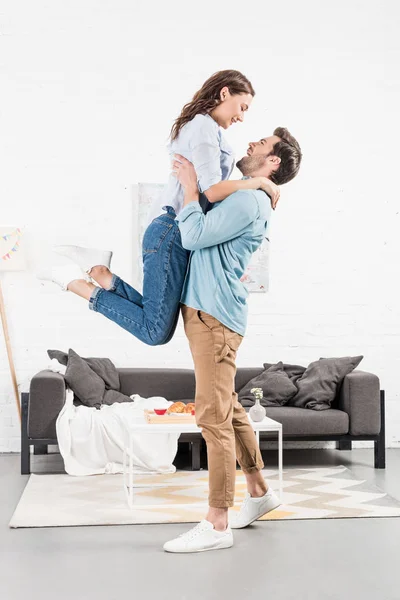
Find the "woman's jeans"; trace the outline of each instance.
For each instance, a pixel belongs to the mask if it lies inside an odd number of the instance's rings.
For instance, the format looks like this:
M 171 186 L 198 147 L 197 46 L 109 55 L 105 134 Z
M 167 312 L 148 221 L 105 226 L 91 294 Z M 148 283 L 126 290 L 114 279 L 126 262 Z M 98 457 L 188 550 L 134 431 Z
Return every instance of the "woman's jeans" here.
M 96 288 L 89 301 L 89 308 L 102 314 L 145 343 L 151 345 L 159 345 L 168 343 L 173 336 L 178 320 L 181 295 L 188 264 L 190 252 L 182 247 L 180 232 L 174 210 L 167 206 L 167 212 L 153 220 L 146 230 L 143 240 L 143 295 L 114 274 L 109 289 Z

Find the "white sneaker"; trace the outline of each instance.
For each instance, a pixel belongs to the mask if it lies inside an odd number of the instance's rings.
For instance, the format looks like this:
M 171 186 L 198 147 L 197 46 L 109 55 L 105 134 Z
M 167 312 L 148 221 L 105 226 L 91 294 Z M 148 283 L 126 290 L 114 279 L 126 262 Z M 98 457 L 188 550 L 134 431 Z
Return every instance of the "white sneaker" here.
M 54 252 L 67 257 L 81 267 L 81 269 L 87 273 L 95 266 L 105 266 L 110 269 L 113 252 L 99 249 L 82 247 L 71 245 L 60 245 L 53 248 Z
M 75 280 L 79 279 L 83 279 L 88 280 L 87 276 L 82 270 L 82 269 L 75 264 L 67 264 L 69 265 L 55 266 L 48 270 L 39 272 L 36 275 L 38 279 L 45 281 L 50 281 L 60 286 L 63 291 L 68 291 L 67 288 L 68 284 Z
M 205 551 L 229 548 L 233 546 L 233 537 L 232 532 L 229 526 L 225 531 L 221 532 L 215 530 L 213 524 L 206 520 L 202 520 L 200 523 L 190 530 L 177 538 L 165 543 L 163 547 L 166 552 L 181 553 L 201 552 Z
M 238 514 L 230 517 L 229 524 L 232 529 L 238 529 L 246 527 L 264 515 L 279 507 L 281 503 L 279 499 L 270 487 L 269 488 L 265 495 L 259 498 L 252 498 L 247 492 Z

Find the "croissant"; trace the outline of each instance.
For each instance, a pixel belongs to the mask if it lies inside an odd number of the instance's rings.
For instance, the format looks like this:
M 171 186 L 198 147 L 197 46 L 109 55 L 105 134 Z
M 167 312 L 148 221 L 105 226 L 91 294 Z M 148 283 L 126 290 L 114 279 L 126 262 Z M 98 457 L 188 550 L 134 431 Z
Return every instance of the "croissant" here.
M 185 410 L 185 404 L 182 402 L 175 402 L 168 408 L 167 412 L 170 413 L 183 413 Z
M 195 411 L 195 404 L 193 403 L 187 403 L 185 407 L 184 412 L 187 413 L 191 414 L 194 409 Z

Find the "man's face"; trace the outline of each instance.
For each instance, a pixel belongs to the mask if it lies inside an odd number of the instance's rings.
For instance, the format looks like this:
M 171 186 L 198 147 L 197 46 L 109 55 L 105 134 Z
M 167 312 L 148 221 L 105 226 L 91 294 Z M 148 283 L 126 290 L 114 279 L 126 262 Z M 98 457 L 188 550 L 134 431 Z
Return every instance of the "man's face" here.
M 281 139 L 277 136 L 273 135 L 269 137 L 263 138 L 256 142 L 250 142 L 247 152 L 247 156 L 238 161 L 236 165 L 244 176 L 251 176 L 253 173 L 258 171 L 266 165 L 267 156 L 271 154 L 274 146 Z
M 266 155 L 271 153 L 275 144 L 281 140 L 277 135 L 273 135 L 269 137 L 263 138 L 256 142 L 250 142 L 247 152 L 247 156 Z

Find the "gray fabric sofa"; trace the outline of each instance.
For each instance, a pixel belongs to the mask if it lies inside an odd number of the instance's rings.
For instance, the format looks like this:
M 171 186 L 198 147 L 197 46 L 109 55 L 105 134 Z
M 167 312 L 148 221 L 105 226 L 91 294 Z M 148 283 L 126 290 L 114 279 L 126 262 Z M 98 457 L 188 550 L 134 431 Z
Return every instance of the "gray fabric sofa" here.
M 352 441 L 361 440 L 374 440 L 374 468 L 385 468 L 385 449 L 384 390 L 380 390 L 380 383 L 377 375 L 356 370 L 345 377 L 330 410 L 317 411 L 289 406 L 282 406 L 267 408 L 267 415 L 283 424 L 283 440 L 325 441 L 334 440 L 338 449 L 351 450 Z M 66 391 L 64 377 L 47 369 L 36 374 L 31 380 L 29 393 L 22 393 L 21 462 L 21 474 L 30 473 L 30 446 L 34 447 L 34 454 L 45 454 L 49 445 L 56 445 L 56 419 L 65 401 Z M 119 368 L 121 392 L 128 395 L 137 393 L 144 397 L 162 396 L 170 400 L 193 401 L 195 393 L 195 379 L 193 370 L 177 369 L 169 369 Z M 192 469 L 200 469 L 201 434 L 187 434 L 181 437 L 180 441 L 189 442 L 192 450 Z M 239 368 L 236 377 L 236 390 L 240 390 L 248 381 L 264 370 L 260 368 Z M 261 449 L 265 441 L 275 439 L 275 433 L 262 433 L 260 439 Z

